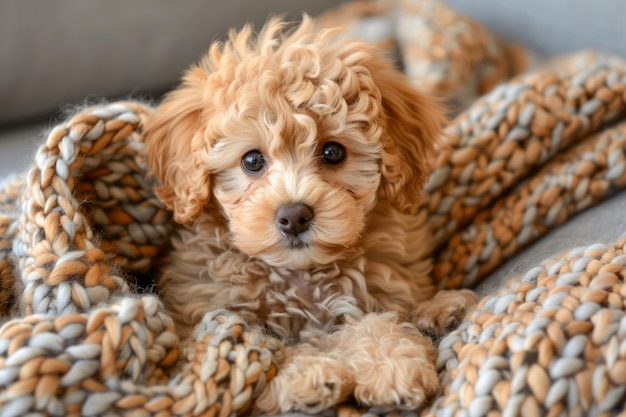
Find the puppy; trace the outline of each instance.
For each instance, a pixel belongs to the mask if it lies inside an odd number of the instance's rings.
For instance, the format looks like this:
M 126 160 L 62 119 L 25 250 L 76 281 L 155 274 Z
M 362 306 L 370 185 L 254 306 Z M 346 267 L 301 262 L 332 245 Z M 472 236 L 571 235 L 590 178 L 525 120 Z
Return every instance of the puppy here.
M 427 333 L 439 335 L 458 320 L 476 298 L 470 291 L 439 292 L 429 276 L 429 235 L 424 219 L 414 217 L 444 119 L 437 103 L 413 90 L 403 75 L 371 44 L 341 38 L 337 30 L 315 31 L 313 22 L 306 15 L 300 25 L 290 29 L 279 19 L 270 20 L 257 36 L 249 26 L 238 32 L 231 32 L 227 42 L 213 44 L 202 60 L 185 74 L 182 84 L 165 98 L 148 122 L 144 132 L 149 166 L 161 183 L 155 193 L 172 212 L 179 227 L 172 241 L 172 250 L 157 280 L 160 294 L 182 337 L 187 337 L 206 312 L 224 307 L 237 313 L 251 324 L 259 324 L 288 345 L 281 369 L 257 401 L 259 411 L 273 413 L 294 410 L 316 412 L 342 402 L 352 395 L 360 405 L 394 408 L 419 408 L 436 390 L 439 382 L 434 368 L 435 350 Z

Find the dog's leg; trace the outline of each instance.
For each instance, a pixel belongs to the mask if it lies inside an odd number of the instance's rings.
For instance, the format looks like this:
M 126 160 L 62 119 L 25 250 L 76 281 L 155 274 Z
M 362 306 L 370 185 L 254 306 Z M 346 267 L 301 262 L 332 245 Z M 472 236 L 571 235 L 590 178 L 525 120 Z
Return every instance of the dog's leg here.
M 432 299 L 420 302 L 412 313 L 410 320 L 415 323 L 419 330 L 432 336 L 440 336 L 452 330 L 458 326 L 471 307 L 477 303 L 477 295 L 471 290 L 464 289 L 462 290 L 442 290 L 436 293 Z
M 307 343 L 293 348 L 285 348 L 285 361 L 281 365 L 278 373 L 267 385 L 263 393 L 257 398 L 256 405 L 258 411 L 268 414 L 274 414 L 292 411 L 301 411 L 309 413 L 316 413 L 334 406 L 346 400 L 354 389 L 353 376 L 350 369 L 346 364 L 327 356 L 326 353 Z
M 361 405 L 397 409 L 418 409 L 438 388 L 438 378 L 435 368 L 436 351 L 430 339 L 420 334 L 412 323 L 399 323 L 394 313 L 381 313 L 379 314 L 370 314 L 359 320 L 351 320 L 338 332 L 330 336 L 335 340 L 334 356 L 348 364 L 354 373 L 354 397 Z

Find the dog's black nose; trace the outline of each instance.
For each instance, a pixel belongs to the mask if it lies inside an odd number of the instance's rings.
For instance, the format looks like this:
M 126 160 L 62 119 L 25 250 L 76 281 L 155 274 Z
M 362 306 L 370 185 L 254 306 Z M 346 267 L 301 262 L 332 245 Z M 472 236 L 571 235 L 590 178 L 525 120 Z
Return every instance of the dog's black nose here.
M 275 221 L 278 229 L 287 234 L 293 235 L 295 236 L 307 230 L 313 217 L 313 211 L 309 206 L 299 203 L 294 204 L 282 205 L 276 211 Z

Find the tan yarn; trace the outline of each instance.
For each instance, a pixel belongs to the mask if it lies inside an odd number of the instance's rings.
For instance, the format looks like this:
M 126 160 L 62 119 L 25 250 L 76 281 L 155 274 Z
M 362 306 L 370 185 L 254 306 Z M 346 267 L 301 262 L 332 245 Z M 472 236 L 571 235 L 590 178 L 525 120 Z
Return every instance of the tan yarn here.
M 609 247 L 599 244 L 573 249 L 532 269 L 497 294 L 483 299 L 475 312 L 468 317 L 462 326 L 440 343 L 438 369 L 447 369 L 443 391 L 426 415 L 456 415 L 463 410 L 472 410 L 473 415 L 573 415 L 622 415 L 626 404 L 626 353 L 623 349 L 626 331 L 626 286 L 624 282 L 626 271 L 626 238 Z
M 397 28 L 396 33 L 406 73 L 417 88 L 425 93 L 451 99 L 462 109 L 478 97 L 490 91 L 501 82 L 525 70 L 528 64 L 526 54 L 518 45 L 501 42 L 478 23 L 468 17 L 455 12 L 441 1 L 425 0 L 404 0 L 397 3 Z
M 444 249 L 437 254 L 434 276 L 446 287 L 472 287 L 506 259 L 576 213 L 594 204 L 626 186 L 626 123 L 622 122 L 614 128 L 597 134 L 563 154 L 559 155 L 536 175 L 516 188 L 509 194 L 476 216 L 468 227 L 456 232 L 446 241 Z
M 29 411 L 61 416 L 114 414 L 153 415 L 224 415 L 249 409 L 268 378 L 275 374 L 274 353 L 279 348 L 276 341 L 247 326 L 236 316 L 224 310 L 209 313 L 197 330 L 197 338 L 187 343 L 182 351 L 170 317 L 166 315 L 156 296 L 133 294 L 124 278 L 125 274 L 146 271 L 169 236 L 169 216 L 154 196 L 142 162 L 140 128 L 151 109 L 139 103 L 114 103 L 80 112 L 67 122 L 56 127 L 38 152 L 26 183 L 15 181 L 6 183 L 2 193 L 0 271 L 2 279 L 0 294 L 4 303 L 9 303 L 12 284 L 21 317 L 8 321 L 0 330 L 0 416 L 17 416 Z M 21 209 L 16 209 L 17 197 L 23 193 Z M 22 285 L 14 281 L 14 275 L 22 279 Z
M 31 411 L 55 416 L 90 415 L 130 415 L 153 416 L 223 415 L 240 414 L 251 408 L 252 400 L 276 371 L 272 362 L 276 343 L 270 339 L 271 350 L 264 343 L 265 336 L 249 329 L 235 316 L 223 310 L 209 314 L 198 328 L 199 337 L 185 349 L 185 356 L 178 362 L 178 341 L 173 329 L 171 319 L 164 314 L 155 296 L 127 298 L 84 314 L 67 314 L 59 316 L 32 315 L 6 323 L 0 331 L 0 383 L 3 388 L 0 398 L 1 416 L 16 416 Z
M 2 193 L 0 193 L 0 316 L 4 316 L 8 315 L 14 303 L 12 290 L 14 280 L 10 258 L 12 253 L 13 241 L 18 225 L 17 221 L 18 215 L 16 211 L 19 197 L 23 188 L 22 182 L 16 178 L 9 178 L 2 185 Z
M 155 198 L 142 161 L 141 126 L 152 110 L 141 103 L 114 103 L 85 110 L 53 129 L 36 155 L 26 178 L 4 182 L 0 191 L 0 312 L 13 315 L 0 328 L 0 415 L 137 415 L 142 416 L 239 415 L 251 412 L 268 379 L 277 373 L 282 353 L 280 344 L 227 310 L 208 312 L 190 340 L 180 342 L 156 295 L 140 292 L 127 280 L 159 267 L 155 260 L 169 240 L 169 215 Z M 625 61 L 584 55 L 545 71 L 513 80 L 472 105 L 447 128 L 447 147 L 441 150 L 428 187 L 428 199 L 418 214 L 429 221 L 435 237 L 435 278 L 448 287 L 476 284 L 499 263 L 568 217 L 626 186 Z M 422 413 L 426 415 L 614 415 L 626 406 L 625 305 L 626 239 L 611 246 L 596 245 L 571 251 L 535 268 L 496 295 L 486 297 L 458 328 L 440 342 L 438 364 L 443 390 Z M 349 404 L 336 409 L 341 416 L 363 412 Z
M 436 279 L 447 287 L 473 286 L 508 257 L 569 217 L 626 185 L 624 144 L 626 128 L 623 124 L 594 136 L 589 135 L 602 126 L 624 116 L 626 112 L 626 65 L 616 58 L 598 57 L 583 71 L 559 76 L 555 71 L 545 71 L 522 77 L 500 87 L 477 102 L 446 130 L 446 140 L 427 188 L 429 199 L 425 208 L 430 214 L 431 226 L 437 243 L 444 246 L 437 254 Z M 559 153 L 558 159 L 552 161 L 530 180 L 522 183 L 511 192 L 512 186 Z M 577 143 L 575 147 L 563 152 L 568 146 Z
M 136 162 L 138 135 L 136 131 L 147 111 L 140 105 L 125 103 L 118 108 L 114 105 L 92 110 L 91 114 L 80 114 L 53 130 L 35 158 L 35 165 L 28 174 L 26 186 L 30 193 L 24 201 L 15 251 L 19 259 L 20 274 L 24 288 L 20 293 L 21 310 L 26 314 L 83 312 L 114 295 L 129 294 L 129 287 L 124 278 L 111 270 L 111 261 L 136 272 L 133 259 L 140 258 L 140 267 L 147 269 L 159 246 L 166 242 L 168 236 L 166 223 L 168 216 L 151 193 Z M 95 229 L 102 226 L 102 232 L 111 242 L 104 241 L 96 243 Z M 147 230 L 156 244 L 148 243 L 144 235 Z M 99 199 L 97 208 L 86 201 L 94 198 Z M 154 220 L 161 223 L 151 227 Z M 112 220 L 115 227 L 107 227 Z
M 505 43 L 491 34 L 477 22 L 456 12 L 440 0 L 359 0 L 346 3 L 318 16 L 318 25 L 323 28 L 340 26 L 346 29 L 346 36 L 361 38 L 388 48 L 393 53 L 397 52 L 399 63 L 415 87 L 424 93 L 446 99 L 449 109 L 456 113 L 465 108 L 477 98 L 488 92 L 500 83 L 528 69 L 531 61 L 536 59 L 516 44 Z

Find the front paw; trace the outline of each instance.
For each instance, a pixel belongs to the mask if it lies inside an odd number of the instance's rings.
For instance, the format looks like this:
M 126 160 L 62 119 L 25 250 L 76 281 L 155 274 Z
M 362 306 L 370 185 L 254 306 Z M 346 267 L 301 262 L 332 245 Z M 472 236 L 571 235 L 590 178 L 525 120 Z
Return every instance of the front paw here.
M 388 410 L 415 410 L 421 408 L 437 391 L 439 384 L 438 377 L 433 363 L 423 361 L 424 355 L 416 352 L 392 352 L 393 355 L 397 353 L 404 356 L 393 356 L 388 364 L 377 364 L 375 375 L 369 375 L 369 379 L 366 375 L 359 376 L 354 395 L 359 404 L 370 407 L 376 407 Z
M 414 312 L 412 316 L 412 320 L 420 331 L 433 336 L 440 336 L 454 330 L 462 321 L 471 308 L 477 303 L 478 299 L 476 295 L 473 291 L 465 289 L 459 290 L 442 290 L 435 294 L 433 299 L 422 302 Z
M 346 400 L 353 390 L 354 386 L 353 377 L 348 367 L 339 361 L 330 358 L 318 356 L 300 356 L 287 363 L 268 384 L 265 390 L 258 398 L 256 406 L 260 412 L 267 414 L 273 414 L 297 411 L 313 414 L 332 407 Z
M 342 353 L 353 370 L 355 378 L 354 396 L 360 405 L 388 410 L 414 410 L 423 406 L 426 401 L 437 392 L 439 384 L 438 376 L 435 368 L 436 350 L 429 339 L 416 331 L 411 323 L 399 323 L 392 313 L 368 315 L 358 322 L 352 321 L 344 328 L 341 343 Z

